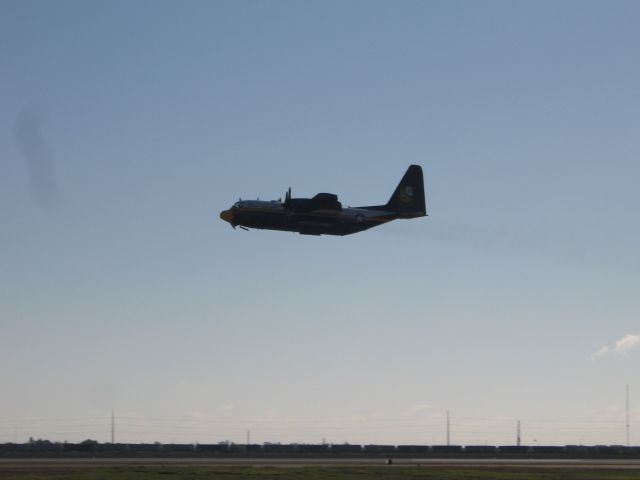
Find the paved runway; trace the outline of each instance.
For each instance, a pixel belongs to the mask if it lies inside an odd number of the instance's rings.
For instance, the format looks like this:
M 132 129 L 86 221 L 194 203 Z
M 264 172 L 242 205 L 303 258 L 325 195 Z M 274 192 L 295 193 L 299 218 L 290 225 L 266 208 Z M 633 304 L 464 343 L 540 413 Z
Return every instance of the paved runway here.
M 318 466 L 382 466 L 386 464 L 387 459 L 381 458 L 49 458 L 15 459 L 1 458 L 0 469 L 16 469 L 77 468 L 119 466 L 226 466 L 268 466 L 291 467 Z M 448 467 L 492 468 L 501 467 L 558 468 L 571 468 L 629 469 L 640 470 L 640 459 L 465 459 L 401 458 L 393 460 L 393 466 Z

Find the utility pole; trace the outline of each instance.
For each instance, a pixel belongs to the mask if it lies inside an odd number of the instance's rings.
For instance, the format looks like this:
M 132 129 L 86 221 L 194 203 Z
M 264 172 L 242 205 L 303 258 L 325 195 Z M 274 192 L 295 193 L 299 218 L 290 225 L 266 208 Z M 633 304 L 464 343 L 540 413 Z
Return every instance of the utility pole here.
M 449 410 L 447 410 L 446 415 L 446 426 L 447 430 L 446 434 L 447 438 L 447 446 L 451 445 L 450 444 L 450 414 Z
M 111 416 L 111 444 L 113 444 L 115 443 L 114 438 L 115 440 L 115 415 L 113 410 L 112 409 Z
M 250 445 L 250 430 L 247 430 L 246 439 L 247 437 L 246 444 L 246 445 Z
M 630 431 L 629 412 L 629 386 L 630 385 L 626 384 L 626 443 L 627 447 L 630 446 Z
M 521 445 L 521 424 L 519 419 L 517 422 L 517 446 L 520 447 Z

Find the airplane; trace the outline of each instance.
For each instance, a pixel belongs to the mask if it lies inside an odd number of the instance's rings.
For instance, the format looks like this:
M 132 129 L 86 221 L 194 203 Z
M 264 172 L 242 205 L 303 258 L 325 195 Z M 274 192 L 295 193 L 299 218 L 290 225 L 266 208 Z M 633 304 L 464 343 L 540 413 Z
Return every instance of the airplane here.
M 410 165 L 387 203 L 383 205 L 356 207 L 343 207 L 336 194 L 320 193 L 311 198 L 292 198 L 290 186 L 286 193 L 284 203 L 280 199 L 271 201 L 249 200 L 239 200 L 231 208 L 220 213 L 220 218 L 229 223 L 235 229 L 237 225 L 242 229 L 264 229 L 297 232 L 304 235 L 337 235 L 342 236 L 360 232 L 396 219 L 409 219 L 427 216 L 426 209 L 422 168 L 418 165 Z

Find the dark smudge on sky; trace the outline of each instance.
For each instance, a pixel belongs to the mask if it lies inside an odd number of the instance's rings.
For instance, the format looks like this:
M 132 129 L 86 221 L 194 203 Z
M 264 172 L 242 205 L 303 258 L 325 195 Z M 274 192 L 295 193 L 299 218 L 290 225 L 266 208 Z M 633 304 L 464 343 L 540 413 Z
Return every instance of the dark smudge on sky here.
M 59 196 L 59 192 L 55 176 L 55 166 L 51 149 L 41 132 L 45 117 L 41 108 L 31 106 L 27 106 L 19 114 L 14 124 L 14 139 L 16 143 L 26 160 L 29 178 L 31 195 L 35 203 L 40 207 L 44 209 L 52 208 Z

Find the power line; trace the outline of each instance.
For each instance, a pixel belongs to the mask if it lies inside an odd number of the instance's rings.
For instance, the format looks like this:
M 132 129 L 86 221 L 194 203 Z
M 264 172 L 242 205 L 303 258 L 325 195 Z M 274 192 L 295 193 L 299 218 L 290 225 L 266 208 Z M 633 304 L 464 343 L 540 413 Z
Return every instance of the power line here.
M 629 386 L 627 383 L 626 388 L 626 445 L 629 446 L 630 444 L 630 431 L 629 410 Z
M 450 414 L 449 410 L 447 410 L 446 415 L 446 430 L 447 428 L 446 435 L 446 445 L 449 446 L 450 444 Z
M 74 418 L 54 417 L 30 417 L 22 419 L 0 420 L 0 436 L 8 440 L 15 437 L 18 428 L 22 436 L 67 440 L 81 440 L 83 435 L 105 434 L 105 423 L 109 422 L 110 440 L 115 444 L 118 429 L 118 441 L 154 441 L 156 437 L 178 437 L 207 442 L 220 440 L 259 441 L 285 442 L 289 440 L 308 444 L 314 438 L 338 438 L 342 441 L 369 443 L 375 438 L 391 444 L 424 443 L 437 444 L 439 437 L 442 441 L 442 413 L 410 418 L 405 416 L 391 417 L 369 417 L 289 418 L 217 419 L 213 418 L 197 419 L 145 417 L 141 415 L 119 416 L 117 420 L 113 409 L 109 417 L 78 417 Z M 528 437 L 556 444 L 583 443 L 587 440 L 596 444 L 614 444 L 620 442 L 621 411 L 613 420 L 564 419 L 559 421 L 538 419 L 526 421 Z M 513 444 L 513 425 L 517 425 L 516 443 L 522 444 L 522 421 L 501 417 L 456 417 L 456 442 L 470 442 L 475 437 L 495 444 Z M 626 413 L 625 422 L 627 445 L 630 445 L 630 411 L 629 385 L 625 385 Z M 446 410 L 446 444 L 451 445 L 452 415 Z

